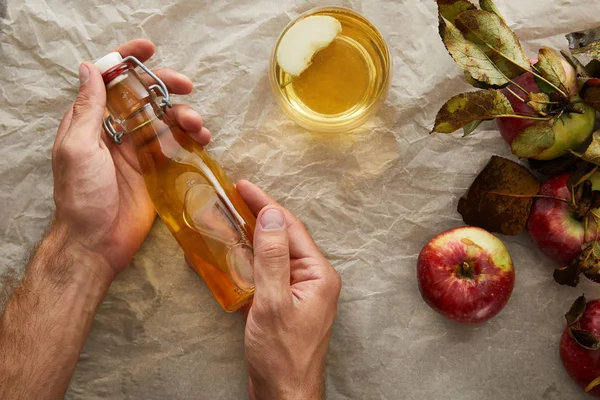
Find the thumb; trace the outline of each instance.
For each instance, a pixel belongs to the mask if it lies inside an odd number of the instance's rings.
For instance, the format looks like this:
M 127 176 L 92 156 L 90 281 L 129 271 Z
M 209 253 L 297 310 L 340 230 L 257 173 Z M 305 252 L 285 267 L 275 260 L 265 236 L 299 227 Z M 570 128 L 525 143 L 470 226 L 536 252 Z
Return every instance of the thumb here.
M 256 301 L 281 302 L 290 292 L 290 261 L 289 242 L 287 226 L 284 214 L 278 207 L 266 207 L 259 214 L 254 237 L 254 272 Z
M 79 68 L 80 87 L 79 92 L 73 106 L 73 113 L 69 130 L 79 138 L 86 141 L 100 138 L 106 102 L 106 89 L 101 74 L 93 64 L 85 62 Z

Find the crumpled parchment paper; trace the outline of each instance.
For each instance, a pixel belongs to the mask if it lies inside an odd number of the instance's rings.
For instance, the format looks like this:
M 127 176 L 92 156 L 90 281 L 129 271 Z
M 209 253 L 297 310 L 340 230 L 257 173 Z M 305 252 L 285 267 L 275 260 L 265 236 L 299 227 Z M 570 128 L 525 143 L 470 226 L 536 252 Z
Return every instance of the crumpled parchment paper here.
M 492 154 L 512 157 L 492 123 L 485 123 L 482 131 L 466 139 L 429 134 L 437 110 L 451 95 L 470 89 L 438 38 L 435 1 L 333 0 L 329 3 L 350 7 L 364 14 L 381 30 L 391 49 L 394 65 L 393 83 L 385 106 L 365 127 L 344 135 L 315 136 L 292 124 L 277 107 L 268 86 L 267 71 L 271 47 L 284 26 L 300 13 L 325 3 L 318 1 L 282 0 L 121 1 L 0 0 L 1 23 L 0 50 L 0 227 L 1 233 L 0 296 L 6 297 L 25 267 L 25 257 L 49 224 L 53 209 L 51 163 L 51 148 L 59 121 L 76 94 L 78 63 L 97 58 L 126 40 L 144 36 L 156 42 L 158 52 L 148 64 L 153 67 L 169 66 L 191 77 L 195 84 L 195 93 L 177 101 L 187 102 L 201 112 L 214 137 L 209 149 L 233 179 L 247 178 L 261 186 L 304 221 L 319 245 L 343 278 L 343 289 L 328 359 L 328 394 L 330 399 L 538 399 L 555 400 L 587 398 L 570 380 L 559 361 L 558 344 L 564 324 L 563 314 L 582 291 L 590 298 L 600 295 L 599 287 L 586 282 L 576 289 L 557 286 L 552 279 L 553 265 L 534 248 L 527 234 L 503 238 L 514 259 L 518 276 L 513 296 L 502 313 L 481 327 L 459 326 L 431 311 L 420 298 L 415 277 L 416 258 L 421 248 L 435 233 L 463 224 L 456 210 L 457 201 Z M 185 266 L 182 252 L 159 219 L 132 265 L 114 282 L 96 317 L 66 398 L 71 399 L 244 399 L 247 391 L 243 343 L 244 325 L 242 315 L 223 313 L 199 277 Z M 567 50 L 566 33 L 600 25 L 600 3 L 596 0 L 497 0 L 498 5 L 532 57 L 542 45 Z

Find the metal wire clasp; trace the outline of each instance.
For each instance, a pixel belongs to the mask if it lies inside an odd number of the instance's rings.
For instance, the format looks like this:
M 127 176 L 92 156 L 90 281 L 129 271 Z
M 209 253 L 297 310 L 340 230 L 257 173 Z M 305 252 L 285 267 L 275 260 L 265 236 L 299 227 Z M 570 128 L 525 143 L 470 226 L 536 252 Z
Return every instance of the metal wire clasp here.
M 171 108 L 172 106 L 170 99 L 170 95 L 164 82 L 159 78 L 148 68 L 134 56 L 128 56 L 122 60 L 122 63 L 132 62 L 139 67 L 151 77 L 156 83 L 149 86 L 148 88 L 150 91 L 155 90 L 162 96 L 162 100 L 160 106 L 163 110 L 167 107 Z M 116 131 L 113 124 L 114 120 L 110 115 L 105 119 L 103 121 L 103 126 L 106 133 L 113 139 L 115 143 L 120 144 L 122 143 L 122 137 L 127 133 L 124 131 Z

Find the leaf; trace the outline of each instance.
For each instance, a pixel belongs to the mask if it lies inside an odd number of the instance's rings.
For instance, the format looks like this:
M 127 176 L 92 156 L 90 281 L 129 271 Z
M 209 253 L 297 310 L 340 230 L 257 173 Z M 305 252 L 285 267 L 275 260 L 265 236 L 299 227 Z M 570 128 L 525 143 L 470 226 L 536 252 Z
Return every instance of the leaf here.
M 592 140 L 583 154 L 573 152 L 575 155 L 588 162 L 596 165 L 600 165 L 600 131 L 597 131 L 592 134 Z
M 473 121 L 464 126 L 463 130 L 464 132 L 463 137 L 465 137 L 472 133 L 483 121 L 484 120 L 477 120 Z
M 549 104 L 548 104 L 550 100 L 549 96 L 545 93 L 536 93 L 530 92 L 528 95 L 527 105 L 533 109 L 536 113 L 543 116 L 547 115 L 547 111 Z
M 489 89 L 494 88 L 497 86 L 490 85 L 483 82 L 478 81 L 471 76 L 468 71 L 464 71 L 464 76 L 467 82 L 473 86 L 474 87 L 482 89 Z
M 572 67 L 576 69 L 578 75 L 582 77 L 590 77 L 590 74 L 586 67 L 574 56 L 562 50 L 560 52 L 563 57 L 570 63 Z
M 555 141 L 555 136 L 552 125 L 541 123 L 530 126 L 518 133 L 511 143 L 511 149 L 514 154 L 520 157 L 531 158 L 536 156 L 554 145 Z
M 482 91 L 464 93 L 454 96 L 443 105 L 436 117 L 435 124 L 432 132 L 447 133 L 451 133 L 461 128 L 474 121 L 487 119 L 514 114 L 509 101 L 500 91 L 494 90 L 480 90 Z
M 576 286 L 579 280 L 578 276 L 582 273 L 591 280 L 598 283 L 600 271 L 600 242 L 592 241 L 582 244 L 582 250 L 578 257 L 574 260 L 566 267 L 557 268 L 555 271 L 554 277 L 557 282 L 564 285 Z
M 600 27 L 596 28 L 577 32 L 573 32 L 566 35 L 566 37 L 569 43 L 569 48 L 572 54 L 585 54 L 600 61 Z
M 567 187 L 570 193 L 572 192 L 580 185 L 592 175 L 597 171 L 597 167 L 578 157 L 579 162 L 576 164 L 576 168 L 569 176 L 567 182 Z
M 554 280 L 561 285 L 565 285 L 573 287 L 577 286 L 579 282 L 579 276 L 581 273 L 579 263 L 573 262 L 566 266 L 558 267 L 554 270 L 553 275 Z
M 480 7 L 481 9 L 495 14 L 504 22 L 505 22 L 505 20 L 498 9 L 493 0 L 481 0 L 479 1 Z
M 468 73 L 475 81 L 496 87 L 501 87 L 506 86 L 509 82 L 508 78 L 504 74 L 477 45 L 464 38 L 462 34 L 455 26 L 442 16 L 440 16 L 439 31 L 442 39 L 449 53 L 460 68 Z
M 530 63 L 516 36 L 499 16 L 490 12 L 482 10 L 474 10 L 461 13 L 456 20 L 456 27 L 465 34 L 466 39 L 476 44 L 488 57 L 506 77 L 513 78 L 525 72 L 530 70 Z
M 589 75 L 592 77 L 600 78 L 600 60 L 594 59 L 593 58 L 585 67 L 585 68 Z
M 540 184 L 536 177 L 526 168 L 512 161 L 496 156 L 492 156 L 489 162 L 476 178 L 467 192 L 459 201 L 458 210 L 466 224 L 483 228 L 491 232 L 497 232 L 507 235 L 517 235 L 525 229 L 533 201 L 532 197 L 538 193 Z M 515 197 L 510 195 L 525 196 L 523 197 Z
M 557 92 L 556 88 L 558 88 L 568 94 L 568 90 L 565 85 L 567 78 L 566 73 L 562 64 L 561 59 L 554 51 L 546 47 L 542 47 L 538 53 L 538 61 L 535 65 L 535 67 L 544 78 L 556 87 L 555 88 L 537 77 L 535 79 L 540 89 L 545 93 L 552 94 Z
M 570 329 L 570 333 L 572 338 L 582 347 L 591 350 L 597 350 L 600 348 L 600 344 L 595 336 L 590 332 L 585 330 L 577 329 Z
M 600 111 L 600 78 L 591 78 L 586 81 L 582 88 L 581 93 L 582 98 L 584 102 L 593 107 L 598 111 Z
M 438 13 L 448 21 L 453 24 L 457 16 L 461 13 L 468 10 L 475 10 L 476 8 L 470 1 L 466 0 L 436 0 L 438 7 Z
M 578 162 L 588 164 L 580 160 L 572 154 L 569 153 L 565 156 L 556 159 L 550 160 L 544 160 L 528 159 L 528 163 L 530 168 L 534 171 L 544 175 L 557 175 L 577 169 Z
M 580 320 L 584 313 L 586 308 L 586 300 L 584 295 L 578 297 L 572 305 L 570 309 L 565 315 L 567 322 L 567 326 L 571 326 Z

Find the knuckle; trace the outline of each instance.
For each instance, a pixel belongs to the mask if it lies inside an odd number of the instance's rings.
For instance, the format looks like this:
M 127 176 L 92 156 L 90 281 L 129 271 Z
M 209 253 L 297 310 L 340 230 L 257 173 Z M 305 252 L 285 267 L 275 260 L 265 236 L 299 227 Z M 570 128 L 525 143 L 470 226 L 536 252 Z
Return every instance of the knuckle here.
M 256 297 L 258 297 L 257 301 L 252 307 L 252 311 L 255 317 L 260 320 L 273 320 L 278 321 L 282 313 L 282 302 L 277 299 L 277 297 L 266 297 L 260 296 L 260 293 L 257 293 Z
M 287 261 L 289 258 L 289 252 L 287 243 L 280 240 L 268 240 L 263 242 L 262 242 L 257 246 L 255 250 L 258 254 L 260 258 L 264 260 L 281 261 Z
M 90 92 L 86 91 L 81 91 L 78 95 L 73 105 L 73 120 L 77 120 L 81 119 L 84 115 L 88 114 L 91 110 L 98 106 L 98 102 L 94 94 Z

